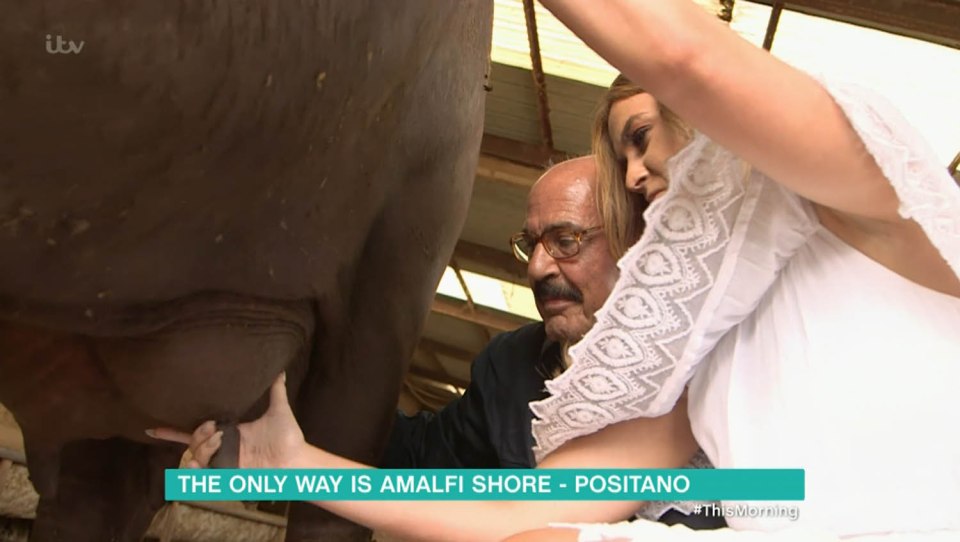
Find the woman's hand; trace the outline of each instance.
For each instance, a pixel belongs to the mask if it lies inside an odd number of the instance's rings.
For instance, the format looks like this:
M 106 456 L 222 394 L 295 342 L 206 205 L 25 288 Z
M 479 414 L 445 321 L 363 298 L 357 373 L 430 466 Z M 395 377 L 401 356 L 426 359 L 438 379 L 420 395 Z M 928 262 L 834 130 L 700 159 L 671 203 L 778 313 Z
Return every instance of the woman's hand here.
M 285 374 L 281 374 L 273 384 L 270 391 L 270 406 L 262 417 L 254 421 L 238 425 L 240 440 L 238 464 L 239 468 L 292 468 L 298 466 L 307 446 L 302 432 L 294 416 L 288 401 L 285 384 Z M 159 428 L 147 431 L 149 435 L 155 438 L 188 445 L 193 458 L 186 464 L 190 468 L 208 467 L 211 458 L 221 446 L 222 438 L 222 431 L 217 431 L 214 421 L 207 421 L 201 425 L 191 434 L 168 428 Z

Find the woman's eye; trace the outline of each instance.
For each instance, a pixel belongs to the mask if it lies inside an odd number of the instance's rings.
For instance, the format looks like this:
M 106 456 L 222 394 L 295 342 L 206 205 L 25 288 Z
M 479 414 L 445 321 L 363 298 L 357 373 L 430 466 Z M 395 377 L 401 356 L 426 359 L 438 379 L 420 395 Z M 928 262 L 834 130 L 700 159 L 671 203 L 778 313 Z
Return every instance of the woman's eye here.
M 631 143 L 640 154 L 645 153 L 648 142 L 648 134 L 650 130 L 650 126 L 647 126 L 636 129 L 631 135 Z

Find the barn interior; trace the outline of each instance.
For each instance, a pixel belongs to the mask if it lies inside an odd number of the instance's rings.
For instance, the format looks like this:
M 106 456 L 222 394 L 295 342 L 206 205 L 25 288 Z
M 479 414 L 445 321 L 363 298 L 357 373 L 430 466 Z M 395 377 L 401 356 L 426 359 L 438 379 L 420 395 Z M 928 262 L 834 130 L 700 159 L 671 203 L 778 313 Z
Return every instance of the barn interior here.
M 436 296 L 403 386 L 399 407 L 406 412 L 439 409 L 460 395 L 469 384 L 471 361 L 494 336 L 539 319 L 522 263 L 513 257 L 507 239 L 523 226 L 526 194 L 549 163 L 589 153 L 591 119 L 599 98 L 617 72 L 587 48 L 534 0 L 496 0 L 494 34 L 484 131 L 469 214 Z M 960 3 L 950 0 L 697 0 L 698 4 L 734 28 L 743 37 L 789 63 L 815 73 L 838 74 L 884 93 L 927 138 L 944 165 L 960 180 Z M 283 540 L 286 506 L 282 503 L 171 503 L 158 514 L 144 540 L 164 542 L 273 541 Z M 13 416 L 0 405 L 0 541 L 26 541 L 38 499 L 29 479 L 22 437 Z

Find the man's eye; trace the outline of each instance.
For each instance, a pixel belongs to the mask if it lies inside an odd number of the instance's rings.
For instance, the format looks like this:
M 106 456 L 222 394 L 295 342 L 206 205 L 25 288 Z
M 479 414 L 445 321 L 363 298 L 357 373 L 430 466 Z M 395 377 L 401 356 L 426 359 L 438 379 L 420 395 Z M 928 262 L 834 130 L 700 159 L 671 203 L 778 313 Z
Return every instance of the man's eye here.
M 575 245 L 577 241 L 575 236 L 571 234 L 562 234 L 557 236 L 556 237 L 556 243 L 558 247 L 565 248 Z

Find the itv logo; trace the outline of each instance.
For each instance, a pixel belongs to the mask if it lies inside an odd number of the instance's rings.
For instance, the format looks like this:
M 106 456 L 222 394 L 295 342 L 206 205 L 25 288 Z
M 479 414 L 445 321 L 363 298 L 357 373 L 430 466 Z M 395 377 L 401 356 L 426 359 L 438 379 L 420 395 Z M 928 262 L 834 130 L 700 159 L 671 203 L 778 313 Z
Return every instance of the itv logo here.
M 50 54 L 78 54 L 81 52 L 85 42 L 81 40 L 78 45 L 73 40 L 67 41 L 60 35 L 56 35 L 55 46 L 51 35 L 47 34 L 46 37 L 46 51 Z

